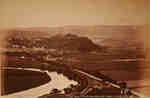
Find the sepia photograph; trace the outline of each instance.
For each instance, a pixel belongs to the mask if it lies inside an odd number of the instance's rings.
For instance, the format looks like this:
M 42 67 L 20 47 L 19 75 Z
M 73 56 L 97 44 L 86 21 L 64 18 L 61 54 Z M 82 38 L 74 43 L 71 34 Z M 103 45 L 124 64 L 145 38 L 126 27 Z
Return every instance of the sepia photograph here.
M 149 20 L 149 13 L 150 5 L 149 0 L 0 0 L 0 98 L 150 98 L 150 57 Z

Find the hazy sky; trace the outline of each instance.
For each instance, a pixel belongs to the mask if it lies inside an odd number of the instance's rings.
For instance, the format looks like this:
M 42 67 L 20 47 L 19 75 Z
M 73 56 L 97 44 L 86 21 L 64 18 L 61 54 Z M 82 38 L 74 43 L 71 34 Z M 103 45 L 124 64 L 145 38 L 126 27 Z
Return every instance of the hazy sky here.
M 147 22 L 148 12 L 148 1 L 150 0 L 0 0 L 0 26 L 1 28 L 22 27 L 31 27 L 48 26 L 52 26 L 73 25 L 87 25 L 100 24 L 104 24 L 108 25 L 115 24 L 144 24 Z

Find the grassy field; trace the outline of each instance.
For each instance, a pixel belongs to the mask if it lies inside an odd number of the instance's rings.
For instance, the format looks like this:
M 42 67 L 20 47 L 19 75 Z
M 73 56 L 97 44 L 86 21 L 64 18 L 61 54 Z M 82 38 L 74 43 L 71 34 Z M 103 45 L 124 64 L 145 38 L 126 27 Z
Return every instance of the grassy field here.
M 32 71 L 23 70 L 13 69 L 5 69 L 4 72 L 4 95 L 7 94 L 9 94 L 25 90 L 35 87 L 39 86 L 40 85 L 44 84 L 50 81 L 51 80 L 49 76 L 45 73 L 43 73 Z
M 75 53 L 63 54 L 65 55 L 61 56 L 62 60 L 50 61 L 44 59 L 42 59 L 51 54 L 38 53 L 34 53 L 18 52 L 8 52 L 7 54 L 6 52 L 7 62 L 7 66 L 12 67 L 17 67 L 34 68 L 43 69 L 51 71 L 55 71 L 64 70 L 70 68 L 75 68 L 88 71 L 91 72 L 101 72 L 101 71 L 105 74 L 109 76 L 113 76 L 111 77 L 118 80 L 135 80 L 140 79 L 141 69 L 141 62 L 145 62 L 143 61 L 138 60 L 128 61 L 116 61 L 121 58 L 121 56 L 102 53 L 92 54 L 94 53 Z M 119 77 L 120 75 L 118 74 L 122 74 L 124 77 Z M 136 74 L 139 77 L 135 77 Z M 128 59 L 133 59 L 131 58 L 125 58 Z M 54 58 L 56 57 L 52 57 L 50 58 Z M 130 75 L 130 76 L 127 75 L 131 74 Z M 132 58 L 135 59 L 137 58 Z M 144 69 L 144 64 L 143 67 Z M 123 58 L 122 60 L 124 60 Z

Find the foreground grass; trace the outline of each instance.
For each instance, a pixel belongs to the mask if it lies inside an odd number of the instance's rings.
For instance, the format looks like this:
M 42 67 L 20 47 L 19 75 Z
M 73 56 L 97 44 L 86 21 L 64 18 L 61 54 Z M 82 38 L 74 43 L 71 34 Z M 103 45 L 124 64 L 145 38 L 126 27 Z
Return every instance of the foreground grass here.
M 7 94 L 9 94 L 25 90 L 35 87 L 39 86 L 48 82 L 51 80 L 47 74 L 46 73 L 42 73 L 33 71 L 22 70 L 12 69 L 8 69 L 6 70 L 5 68 L 4 75 L 4 95 Z

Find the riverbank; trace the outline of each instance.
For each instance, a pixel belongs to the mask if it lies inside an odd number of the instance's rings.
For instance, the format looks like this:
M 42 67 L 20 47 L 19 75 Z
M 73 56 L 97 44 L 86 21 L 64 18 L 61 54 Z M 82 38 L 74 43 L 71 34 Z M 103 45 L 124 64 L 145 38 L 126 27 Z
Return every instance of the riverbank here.
M 49 77 L 51 77 L 51 81 L 48 82 L 48 83 L 41 85 L 40 86 L 29 89 L 22 91 L 7 95 L 3 96 L 0 96 L 0 98 L 36 98 L 43 95 L 50 93 L 52 89 L 57 88 L 61 90 L 64 90 L 62 89 L 66 88 L 71 84 L 75 85 L 78 83 L 72 80 L 67 80 L 69 79 L 62 74 L 59 74 L 56 72 L 40 71 L 39 69 L 28 68 L 24 68 L 24 70 L 28 70 L 42 72 L 46 72 Z M 16 68 L 17 69 L 22 70 L 22 68 Z M 7 69 L 11 69 L 10 67 Z M 12 68 L 12 69 L 16 69 L 14 68 Z

